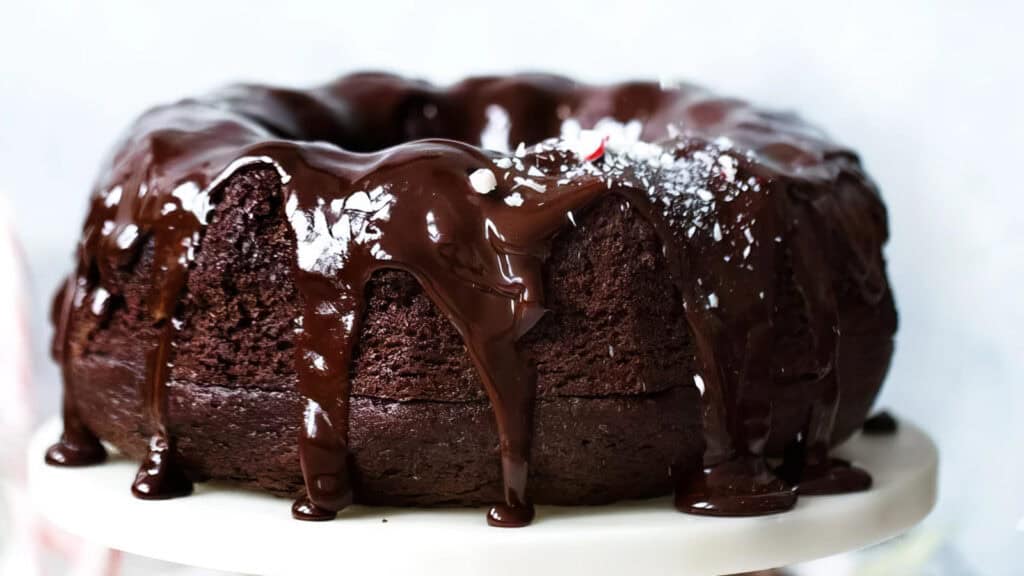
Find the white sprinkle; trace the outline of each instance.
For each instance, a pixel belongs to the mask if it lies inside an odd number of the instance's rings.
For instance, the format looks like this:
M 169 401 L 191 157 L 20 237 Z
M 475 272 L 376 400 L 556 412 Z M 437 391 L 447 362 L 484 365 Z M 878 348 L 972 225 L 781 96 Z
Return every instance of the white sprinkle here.
M 529 179 L 520 177 L 514 177 L 515 186 L 520 187 L 518 186 L 529 188 L 537 192 L 545 192 L 546 188 L 544 185 Z
M 725 136 L 720 136 L 713 141 L 719 147 L 723 149 L 729 149 L 733 147 L 733 141 L 729 138 Z
M 708 296 L 708 304 L 710 308 L 718 308 L 718 296 L 714 293 L 710 293 Z
M 721 241 L 723 236 L 721 228 L 718 222 L 715 222 L 713 229 L 713 236 L 715 241 Z
M 727 181 L 734 182 L 737 171 L 736 160 L 730 156 L 724 155 L 718 156 L 718 162 Z
M 371 212 L 373 204 L 367 192 L 363 191 L 356 191 L 347 197 L 343 204 L 344 209 L 363 212 Z M 334 207 L 332 201 L 332 209 Z
M 477 192 L 481 194 L 486 194 L 497 188 L 497 182 L 493 172 L 485 168 L 480 168 L 470 174 L 469 178 L 472 188 Z
M 512 159 L 505 157 L 498 159 L 494 161 L 495 166 L 502 169 L 508 169 L 512 167 Z
M 517 207 L 522 205 L 524 201 L 522 195 L 518 192 L 513 192 L 513 193 L 505 197 L 504 201 L 508 206 Z
M 744 235 L 748 243 L 752 244 L 754 243 L 754 239 L 749 227 L 745 227 L 744 230 Z
M 763 300 L 765 295 L 764 291 L 759 291 L 759 295 L 758 293 L 759 299 Z
M 702 397 L 704 395 L 705 389 L 705 382 L 699 374 L 694 374 L 693 379 L 695 385 L 699 391 Z
M 612 345 L 609 345 L 608 348 L 608 352 L 610 357 L 614 357 L 614 349 Z
M 137 226 L 133 224 L 126 225 L 117 237 L 116 242 L 117 246 L 122 249 L 126 249 L 131 246 L 138 236 L 138 230 Z
M 575 221 L 573 213 L 571 211 L 567 211 L 567 216 L 569 220 L 574 227 L 578 226 L 577 225 L 576 221 Z
M 428 235 L 433 243 L 438 243 L 441 237 L 439 230 L 436 224 L 436 218 L 433 211 L 428 211 L 425 218 Z
M 706 189 L 702 188 L 697 190 L 697 194 L 700 199 L 704 201 L 712 201 L 713 197 L 712 193 Z
M 526 147 L 524 142 L 520 142 L 515 151 L 515 156 L 520 158 L 526 156 Z
M 104 306 L 110 295 L 110 293 L 105 289 L 99 286 L 94 293 L 92 303 L 90 308 L 93 314 L 98 316 L 104 311 Z
M 776 236 L 775 238 L 774 236 L 774 241 L 777 243 L 783 242 L 781 236 Z
M 747 245 L 744 249 L 742 254 L 744 259 L 746 259 L 749 255 L 751 251 L 751 246 Z
M 122 194 L 122 186 L 117 186 L 109 191 L 104 200 L 104 205 L 107 207 L 112 207 L 120 202 Z
M 312 363 L 313 367 L 322 372 L 325 371 L 327 366 L 325 358 L 321 355 L 317 353 L 311 351 L 306 354 L 308 360 Z
M 318 427 L 316 420 L 316 416 L 319 410 L 319 406 L 313 399 L 307 399 L 307 404 L 304 411 L 304 422 L 307 433 L 311 436 L 316 433 Z
M 546 175 L 535 166 L 531 166 L 528 171 L 526 175 L 533 177 L 543 177 Z

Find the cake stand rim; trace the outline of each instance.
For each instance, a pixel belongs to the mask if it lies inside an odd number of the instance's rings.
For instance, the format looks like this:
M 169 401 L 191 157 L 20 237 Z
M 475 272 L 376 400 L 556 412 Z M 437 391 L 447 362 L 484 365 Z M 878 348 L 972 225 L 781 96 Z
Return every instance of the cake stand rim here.
M 525 571 L 585 571 L 594 576 L 628 573 L 723 574 L 778 567 L 869 546 L 898 535 L 923 520 L 935 505 L 939 451 L 925 432 L 902 417 L 898 433 L 890 436 L 856 435 L 837 449 L 837 454 L 863 464 L 875 477 L 875 486 L 867 492 L 833 497 L 803 497 L 792 512 L 755 518 L 713 518 L 676 514 L 667 498 L 605 506 L 579 507 L 538 506 L 536 523 L 513 531 L 486 527 L 483 508 L 430 509 L 355 507 L 331 523 L 303 523 L 290 519 L 290 502 L 270 495 L 214 483 L 197 485 L 197 494 L 187 498 L 158 502 L 134 500 L 129 489 L 136 463 L 120 457 L 96 467 L 61 469 L 43 464 L 44 449 L 59 436 L 60 420 L 55 417 L 42 424 L 32 436 L 27 452 L 29 496 L 42 516 L 58 527 L 105 546 L 153 558 L 212 569 L 272 576 L 307 571 L 326 573 L 343 569 L 371 568 L 380 573 L 459 574 L 521 574 Z

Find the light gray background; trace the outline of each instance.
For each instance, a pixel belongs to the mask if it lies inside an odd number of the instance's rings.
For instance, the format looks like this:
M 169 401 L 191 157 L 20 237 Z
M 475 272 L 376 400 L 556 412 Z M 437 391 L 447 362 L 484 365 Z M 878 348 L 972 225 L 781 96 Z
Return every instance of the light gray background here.
M 924 425 L 941 444 L 941 504 L 929 523 L 978 574 L 1009 574 L 1024 571 L 1024 394 L 1018 385 L 1024 363 L 1021 292 L 1024 273 L 1022 149 L 1024 88 L 1021 78 L 1022 5 L 1009 2 L 813 2 L 714 1 L 657 3 L 543 2 L 332 2 L 310 8 L 295 2 L 207 2 L 6 2 L 0 9 L 0 192 L 7 194 L 31 271 L 37 372 L 44 408 L 56 409 L 56 372 L 44 357 L 48 328 L 43 320 L 50 295 L 68 266 L 90 186 L 101 158 L 120 130 L 144 108 L 242 79 L 306 86 L 347 71 L 372 68 L 408 73 L 444 82 L 469 73 L 534 70 L 562 72 L 593 81 L 629 78 L 686 78 L 775 107 L 794 108 L 858 150 L 887 197 L 893 237 L 887 251 L 901 317 L 897 355 L 881 403 Z

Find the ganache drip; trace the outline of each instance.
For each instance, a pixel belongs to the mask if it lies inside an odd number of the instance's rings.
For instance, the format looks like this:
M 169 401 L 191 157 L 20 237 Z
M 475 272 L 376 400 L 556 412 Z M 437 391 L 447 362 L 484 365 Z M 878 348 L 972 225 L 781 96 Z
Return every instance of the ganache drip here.
M 887 235 L 882 203 L 853 156 L 792 116 L 769 113 L 695 89 L 640 83 L 594 88 L 549 75 L 470 79 L 447 89 L 385 75 L 363 74 L 309 92 L 246 86 L 152 110 L 135 123 L 97 184 L 76 265 L 57 306 L 55 356 L 65 369 L 65 434 L 46 456 L 50 463 L 71 465 L 98 462 L 105 452 L 77 413 L 68 346 L 75 309 L 118 294 L 112 275 L 152 245 L 150 319 L 158 335 L 147 360 L 143 397 L 151 441 L 132 490 L 139 498 L 167 498 L 191 493 L 191 482 L 178 462 L 167 416 L 167 384 L 173 361 L 177 307 L 207 226 L 215 216 L 222 184 L 239 170 L 268 166 L 279 174 L 282 211 L 295 239 L 295 282 L 302 301 L 294 342 L 299 391 L 306 401 L 298 447 L 306 494 L 292 506 L 295 518 L 327 520 L 354 501 L 348 453 L 350 367 L 366 305 L 364 289 L 374 271 L 393 268 L 410 273 L 460 333 L 490 400 L 499 433 L 505 499 L 486 515 L 494 526 L 523 526 L 534 517 L 527 485 L 536 374 L 515 345 L 545 314 L 542 269 L 551 239 L 600 197 L 619 195 L 651 223 L 661 240 L 698 351 L 706 445 L 702 467 L 677 467 L 676 507 L 685 512 L 718 515 L 753 515 L 789 510 L 800 494 L 825 494 L 867 489 L 868 473 L 827 455 L 840 398 L 836 355 L 841 335 L 834 275 L 852 275 L 865 301 L 877 302 L 887 290 L 879 250 Z M 772 419 L 771 363 L 778 270 L 790 265 L 814 342 L 810 355 L 815 402 L 803 432 L 780 469 L 772 470 L 763 456 Z
M 899 424 L 895 417 L 887 411 L 884 410 L 871 416 L 863 423 L 862 428 L 864 434 L 871 435 L 891 435 L 899 432 Z

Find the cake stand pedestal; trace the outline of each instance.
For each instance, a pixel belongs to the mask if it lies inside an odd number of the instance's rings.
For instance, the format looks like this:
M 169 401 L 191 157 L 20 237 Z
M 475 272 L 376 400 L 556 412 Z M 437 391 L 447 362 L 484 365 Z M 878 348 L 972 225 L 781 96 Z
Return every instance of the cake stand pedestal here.
M 38 510 L 57 526 L 95 542 L 135 554 L 207 568 L 261 575 L 310 574 L 409 574 L 449 576 L 571 574 L 603 575 L 724 574 L 777 567 L 864 547 L 898 535 L 923 519 L 933 506 L 936 494 L 937 450 L 927 435 L 904 419 L 897 434 L 886 436 L 857 436 L 838 449 L 836 453 L 865 467 L 876 480 L 871 491 L 841 496 L 801 498 L 795 511 L 758 518 L 709 518 L 677 513 L 667 498 L 602 507 L 538 507 L 534 525 L 521 529 L 487 528 L 483 509 L 446 509 L 440 510 L 352 507 L 327 524 L 299 522 L 290 517 L 290 500 L 211 483 L 197 484 L 194 496 L 169 501 L 143 501 L 132 498 L 130 488 L 137 464 L 113 454 L 110 462 L 91 468 L 61 469 L 43 464 L 44 449 L 59 436 L 60 422 L 49 421 L 34 436 L 28 452 L 30 493 Z

